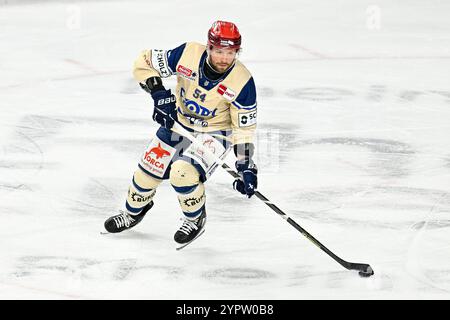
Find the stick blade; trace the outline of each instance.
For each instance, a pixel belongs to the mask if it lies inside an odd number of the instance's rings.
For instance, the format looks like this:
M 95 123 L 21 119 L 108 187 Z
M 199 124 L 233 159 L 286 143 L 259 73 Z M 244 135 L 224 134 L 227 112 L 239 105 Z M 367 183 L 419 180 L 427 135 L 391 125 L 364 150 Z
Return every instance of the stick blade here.
M 351 270 L 356 270 L 361 277 L 369 277 L 373 275 L 374 273 L 373 269 L 369 264 L 357 263 L 346 262 L 342 264 L 346 269 Z
M 364 277 L 369 277 L 375 274 L 372 267 L 368 264 L 361 264 L 351 263 L 351 265 L 349 269 L 358 271 L 359 276 Z
M 364 270 L 358 271 L 360 272 L 358 274 L 362 277 L 369 277 L 373 275 L 374 273 L 374 272 L 371 266 L 369 264 L 365 271 Z

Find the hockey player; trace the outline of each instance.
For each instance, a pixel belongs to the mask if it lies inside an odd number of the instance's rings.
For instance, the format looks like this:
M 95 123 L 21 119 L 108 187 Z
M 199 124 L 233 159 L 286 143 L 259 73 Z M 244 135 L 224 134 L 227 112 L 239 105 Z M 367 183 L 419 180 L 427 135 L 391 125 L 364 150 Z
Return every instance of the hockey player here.
M 240 51 L 241 36 L 235 24 L 223 21 L 216 21 L 208 31 L 207 46 L 191 41 L 171 50 L 161 50 L 153 49 L 143 51 L 135 61 L 133 75 L 143 89 L 150 94 L 154 102 L 153 118 L 160 126 L 141 158 L 130 185 L 124 211 L 106 220 L 105 227 L 107 231 L 114 233 L 128 229 L 139 223 L 153 206 L 153 198 L 159 184 L 168 178 L 175 191 L 185 220 L 173 238 L 179 244 L 187 244 L 202 233 L 206 220 L 206 209 L 205 182 L 211 175 L 216 167 L 214 161 L 195 148 L 187 138 L 171 130 L 175 120 L 190 132 L 216 155 L 223 159 L 232 148 L 237 159 L 235 165 L 242 178 L 233 182 L 234 189 L 250 197 L 254 194 L 257 184 L 257 168 L 252 158 L 254 151 L 253 139 L 256 126 L 256 90 L 254 81 L 250 73 L 237 58 Z M 163 86 L 162 79 L 176 74 L 177 84 L 175 95 Z

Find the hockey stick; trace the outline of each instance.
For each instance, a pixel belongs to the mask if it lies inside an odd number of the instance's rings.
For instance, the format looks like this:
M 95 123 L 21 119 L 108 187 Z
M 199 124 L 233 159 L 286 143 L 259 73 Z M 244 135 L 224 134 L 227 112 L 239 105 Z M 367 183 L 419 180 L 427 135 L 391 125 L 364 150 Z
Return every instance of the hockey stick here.
M 368 264 L 348 262 L 339 257 L 322 244 L 303 228 L 299 225 L 268 199 L 257 190 L 254 195 L 261 200 L 281 217 L 301 233 L 309 240 L 319 248 L 340 264 L 340 265 L 349 270 L 354 270 L 359 271 L 359 275 L 363 277 L 368 277 L 374 274 L 372 267 Z M 226 164 L 224 161 L 215 155 L 207 148 L 202 144 L 188 131 L 178 123 L 176 121 L 172 129 L 172 130 L 177 133 L 189 139 L 194 145 L 194 146 L 215 159 L 216 165 L 220 165 L 225 170 L 235 179 L 241 179 L 240 175 Z

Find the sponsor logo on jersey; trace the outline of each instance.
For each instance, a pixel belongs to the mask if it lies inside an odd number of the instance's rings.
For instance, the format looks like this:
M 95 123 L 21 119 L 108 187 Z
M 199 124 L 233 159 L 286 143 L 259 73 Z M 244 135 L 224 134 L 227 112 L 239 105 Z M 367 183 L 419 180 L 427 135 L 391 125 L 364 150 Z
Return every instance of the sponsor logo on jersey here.
M 145 162 L 146 160 L 147 164 L 158 169 L 165 169 L 165 167 L 164 163 L 160 162 L 156 160 L 150 156 L 149 157 L 149 153 L 146 153 L 145 158 Z
M 202 117 L 206 117 L 210 118 L 215 117 L 217 112 L 218 108 L 216 108 L 213 110 L 211 110 L 205 107 L 200 105 L 195 101 L 186 98 L 185 95 L 185 91 L 182 87 L 180 93 L 180 94 L 182 98 L 182 101 L 184 105 L 190 112 Z
M 189 80 L 195 80 L 197 73 L 186 67 L 182 65 L 179 65 L 177 68 L 177 75 L 179 75 Z
M 219 84 L 217 91 L 220 95 L 221 95 L 226 99 L 230 101 L 233 100 L 233 99 L 235 96 L 236 95 L 234 91 L 222 84 Z
M 251 126 L 256 124 L 257 115 L 257 111 L 256 110 L 254 111 L 243 113 L 239 113 L 238 116 L 239 127 L 246 127 Z
M 184 75 L 188 77 L 192 75 L 193 71 L 191 69 L 187 69 L 189 68 L 182 66 L 184 65 L 179 65 L 177 69 L 177 72 Z
M 163 176 L 167 167 L 169 164 L 175 153 L 175 148 L 172 147 L 162 142 L 157 138 L 156 141 L 152 142 L 144 153 L 142 157 L 141 165 L 143 165 L 145 169 L 159 177 Z
M 151 52 L 149 51 L 147 51 L 144 55 L 144 59 L 147 64 L 147 65 L 151 67 L 152 65 L 150 57 L 151 56 Z
M 162 50 L 154 49 L 152 51 L 152 65 L 158 72 L 162 78 L 168 77 L 172 74 L 171 73 L 169 69 L 168 64 L 166 57 L 166 51 Z
M 170 156 L 170 152 L 167 151 L 162 148 L 160 143 L 158 143 L 158 146 L 153 148 L 149 151 L 149 154 L 152 153 L 156 155 L 156 159 L 160 159 L 164 157 L 165 156 Z
M 218 142 L 213 138 L 211 138 L 203 141 L 203 145 L 208 148 L 209 148 L 211 152 L 215 154 L 216 152 L 215 144 Z M 196 152 L 199 156 L 204 157 L 205 153 L 202 148 L 198 148 L 197 147 Z
M 216 152 L 215 143 L 215 139 L 213 138 L 209 138 L 211 139 L 207 139 L 203 141 L 203 145 L 209 148 L 211 152 L 215 154 Z

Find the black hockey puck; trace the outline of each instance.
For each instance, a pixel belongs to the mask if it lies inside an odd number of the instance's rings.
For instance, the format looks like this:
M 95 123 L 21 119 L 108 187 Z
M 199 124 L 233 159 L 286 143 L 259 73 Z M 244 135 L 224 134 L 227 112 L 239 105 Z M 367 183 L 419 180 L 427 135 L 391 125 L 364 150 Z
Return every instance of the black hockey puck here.
M 372 269 L 369 265 L 365 271 L 359 271 L 359 276 L 364 277 L 369 277 L 373 275 L 374 273 L 373 269 Z

